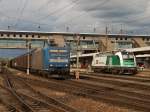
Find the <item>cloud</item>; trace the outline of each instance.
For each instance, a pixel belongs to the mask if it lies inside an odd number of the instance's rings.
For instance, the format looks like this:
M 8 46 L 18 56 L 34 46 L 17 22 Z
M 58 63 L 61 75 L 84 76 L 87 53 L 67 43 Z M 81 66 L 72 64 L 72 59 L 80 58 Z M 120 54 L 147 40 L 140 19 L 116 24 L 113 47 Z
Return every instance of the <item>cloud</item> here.
M 1 0 L 0 3 L 0 28 L 2 29 L 6 29 L 9 25 L 11 29 L 20 30 L 38 30 L 38 26 L 40 26 L 40 30 L 45 31 L 59 31 L 63 32 L 66 31 L 66 27 L 69 27 L 69 31 L 74 32 L 93 32 L 93 29 L 96 28 L 96 32 L 99 33 L 104 32 L 105 27 L 106 25 L 110 27 L 109 29 L 114 31 L 115 33 L 119 32 L 121 25 L 125 26 L 125 27 L 127 31 L 141 29 L 144 33 L 144 30 L 149 28 L 150 24 L 148 18 L 149 20 L 150 14 L 150 4 L 149 0 L 123 0 L 125 1 L 119 0 L 37 0 Z M 145 27 L 145 29 L 142 28 Z

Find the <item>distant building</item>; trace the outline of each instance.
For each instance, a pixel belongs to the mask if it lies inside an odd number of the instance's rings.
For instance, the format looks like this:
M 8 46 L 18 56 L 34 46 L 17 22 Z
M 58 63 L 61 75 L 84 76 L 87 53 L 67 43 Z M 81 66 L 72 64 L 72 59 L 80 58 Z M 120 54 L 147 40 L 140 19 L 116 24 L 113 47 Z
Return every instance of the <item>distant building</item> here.
M 79 34 L 62 32 L 49 32 L 31 31 L 12 31 L 8 30 L 10 31 L 0 31 L 0 48 L 26 48 L 26 43 L 27 41 L 31 41 L 33 49 L 34 48 L 41 47 L 45 46 L 45 41 L 46 43 L 47 39 L 54 38 L 64 38 L 64 41 L 70 46 L 73 54 L 77 49 L 77 41 L 79 41 L 78 45 L 78 49 L 83 53 L 87 53 L 99 51 L 111 51 L 117 49 L 121 49 L 132 48 L 141 47 L 150 46 L 150 36 L 144 35 L 131 35 L 121 34 L 123 35 L 117 34 L 112 34 L 104 35 L 106 34 L 87 33 L 83 33 Z
M 148 35 L 137 35 L 117 34 L 112 34 L 104 35 L 106 34 L 88 33 L 81 33 L 79 34 L 67 32 L 49 32 L 31 31 L 2 31 L 1 29 L 0 34 L 0 48 L 6 48 L 9 50 L 0 50 L 1 54 L 4 54 L 1 56 L 5 56 L 9 54 L 13 54 L 11 55 L 14 56 L 21 54 L 23 52 L 10 50 L 7 48 L 19 48 L 24 49 L 24 52 L 26 52 L 27 44 L 28 41 L 32 42 L 31 43 L 31 48 L 45 47 L 48 45 L 45 43 L 50 42 L 54 42 L 50 44 L 58 44 L 62 45 L 63 43 L 64 42 L 70 46 L 71 48 L 71 55 L 76 54 L 78 48 L 78 51 L 82 54 L 93 53 L 99 51 L 109 51 L 121 49 L 133 48 L 150 46 L 150 36 Z M 144 62 L 144 65 L 149 66 L 150 66 L 149 61 L 150 63 L 150 57 L 141 58 L 143 57 L 139 58 L 138 57 L 138 62 Z M 9 53 L 12 51 L 14 53 Z

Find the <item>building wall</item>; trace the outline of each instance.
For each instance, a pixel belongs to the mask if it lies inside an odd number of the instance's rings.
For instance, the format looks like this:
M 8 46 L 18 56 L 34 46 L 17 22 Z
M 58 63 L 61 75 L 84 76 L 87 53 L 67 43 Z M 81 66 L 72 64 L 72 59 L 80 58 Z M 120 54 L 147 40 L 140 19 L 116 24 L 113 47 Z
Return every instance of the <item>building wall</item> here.
M 84 52 L 96 52 L 97 50 L 100 51 L 111 51 L 116 49 L 120 49 L 131 48 L 149 46 L 150 44 L 150 40 L 149 36 L 137 36 L 119 35 L 109 35 L 91 34 L 80 34 L 76 35 L 72 33 L 55 33 L 29 32 L 18 32 L 0 31 L 0 46 L 1 48 L 5 46 L 8 47 L 17 47 L 21 46 L 26 47 L 26 40 L 31 40 L 32 42 L 32 47 L 42 47 L 45 41 L 51 37 L 57 39 L 55 40 L 57 44 L 61 42 L 63 42 L 63 40 L 60 41 L 60 40 L 56 38 L 64 38 L 67 43 L 71 46 L 72 50 L 76 50 L 77 48 L 77 35 L 79 38 L 79 49 Z
M 134 47 L 146 47 L 147 45 L 146 46 L 146 41 L 144 41 L 144 39 L 140 37 L 135 38 L 133 37 L 132 41 L 133 39 L 133 43 Z

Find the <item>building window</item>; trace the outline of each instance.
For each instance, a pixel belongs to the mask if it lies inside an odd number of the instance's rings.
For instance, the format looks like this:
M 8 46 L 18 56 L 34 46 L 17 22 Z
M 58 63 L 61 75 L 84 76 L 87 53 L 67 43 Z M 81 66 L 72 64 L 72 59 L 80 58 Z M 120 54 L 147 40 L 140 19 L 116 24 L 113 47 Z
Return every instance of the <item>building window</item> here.
M 127 37 L 124 39 L 127 40 Z
M 5 34 L 1 34 L 1 37 L 5 36 L 3 35 Z
M 85 36 L 83 36 L 83 39 L 85 39 Z
M 121 37 L 120 40 L 123 40 Z
M 20 37 L 22 37 L 22 34 L 20 34 Z
M 142 38 L 143 42 L 145 39 L 146 38 Z
M 26 36 L 27 37 L 28 37 L 27 33 Z
M 16 34 L 12 35 L 15 37 L 16 37 Z
M 98 64 L 98 60 L 96 60 L 96 64 Z
M 149 38 L 147 38 L 147 41 L 149 41 Z
M 7 34 L 7 38 L 8 37 L 11 35 Z
M 34 38 L 34 35 L 32 35 L 32 38 Z
M 40 35 L 38 35 L 38 38 L 40 38 Z
M 117 40 L 118 40 L 117 36 L 116 39 Z

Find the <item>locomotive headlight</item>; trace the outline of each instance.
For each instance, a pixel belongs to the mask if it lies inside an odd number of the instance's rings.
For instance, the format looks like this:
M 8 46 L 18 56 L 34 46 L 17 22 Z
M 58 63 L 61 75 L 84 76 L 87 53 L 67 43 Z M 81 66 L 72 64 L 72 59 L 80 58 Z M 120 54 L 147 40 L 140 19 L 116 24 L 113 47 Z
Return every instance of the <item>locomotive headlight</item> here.
M 69 65 L 66 64 L 65 66 L 67 67 Z
M 54 65 L 50 64 L 50 68 L 51 67 Z

